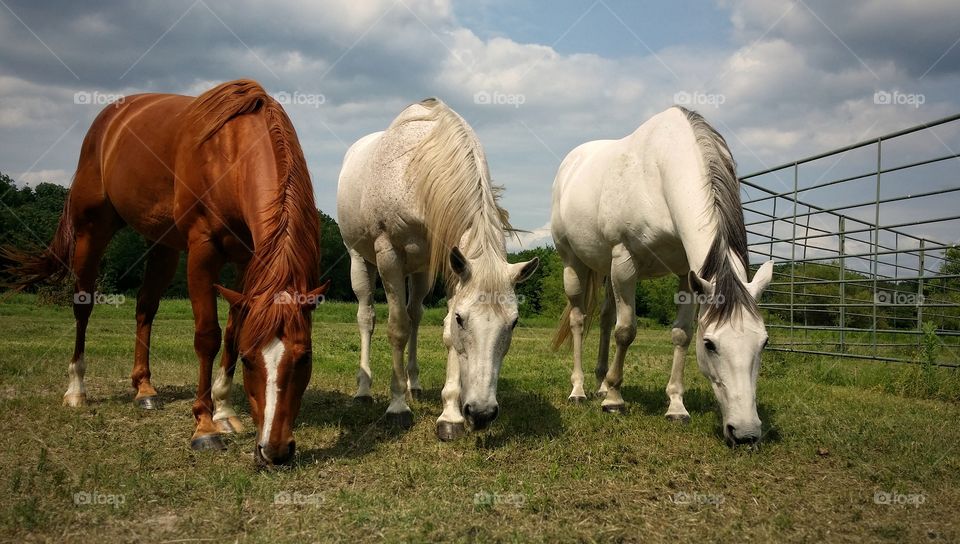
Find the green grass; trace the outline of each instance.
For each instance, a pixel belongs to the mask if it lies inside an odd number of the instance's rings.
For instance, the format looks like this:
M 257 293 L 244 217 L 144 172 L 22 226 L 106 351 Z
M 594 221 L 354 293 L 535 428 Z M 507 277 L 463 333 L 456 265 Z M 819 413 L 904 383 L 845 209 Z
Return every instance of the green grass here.
M 667 330 L 641 329 L 629 356 L 625 376 L 626 416 L 603 415 L 596 400 L 583 405 L 568 405 L 570 353 L 549 350 L 553 324 L 547 319 L 525 320 L 518 329 L 500 381 L 501 417 L 488 432 L 443 445 L 433 437 L 443 373 L 439 310 L 429 310 L 420 342 L 425 399 L 412 404 L 417 425 L 401 434 L 383 425 L 389 382 L 389 354 L 381 307 L 373 361 L 376 405 L 356 406 L 351 402 L 359 344 L 352 304 L 323 304 L 315 314 L 313 377 L 296 430 L 299 451 L 293 468 L 266 473 L 253 467 L 251 434 L 235 437 L 226 453 L 189 451 L 196 370 L 189 303 L 165 300 L 155 323 L 152 371 L 166 409 L 145 414 L 133 405 L 129 383 L 134 337 L 133 304 L 96 308 L 88 333 L 88 407 L 76 410 L 60 407 L 74 336 L 70 309 L 37 305 L 31 296 L 15 296 L 0 306 L 0 540 L 187 541 L 191 540 L 289 542 L 319 540 L 456 541 L 641 541 L 645 542 L 782 541 L 958 541 L 960 533 L 960 409 L 956 371 L 867 362 L 766 353 L 759 386 L 760 411 L 767 433 L 760 451 L 730 450 L 722 443 L 713 394 L 689 355 L 686 402 L 694 421 L 688 426 L 672 425 L 662 417 L 671 350 Z M 915 504 L 877 504 L 874 497 L 887 491 Z M 234 396 L 245 412 L 246 401 L 238 385 Z M 596 353 L 596 333 L 588 341 L 589 354 Z

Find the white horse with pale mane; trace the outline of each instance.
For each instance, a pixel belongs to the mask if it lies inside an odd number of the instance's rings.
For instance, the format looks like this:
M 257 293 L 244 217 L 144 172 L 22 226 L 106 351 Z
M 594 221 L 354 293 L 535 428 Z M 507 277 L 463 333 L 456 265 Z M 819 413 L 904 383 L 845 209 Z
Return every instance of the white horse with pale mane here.
M 529 277 L 538 265 L 538 259 L 512 265 L 506 260 L 505 234 L 511 230 L 506 212 L 498 204 L 499 189 L 492 186 L 483 150 L 471 127 L 442 101 L 430 98 L 405 108 L 386 130 L 363 137 L 347 151 L 338 184 L 338 219 L 343 239 L 351 258 L 351 283 L 359 302 L 357 319 L 362 339 L 356 400 L 371 401 L 370 345 L 375 323 L 373 300 L 377 272 L 382 279 L 389 306 L 388 334 L 392 350 L 393 373 L 387 418 L 397 425 L 409 428 L 414 418 L 406 400 L 408 389 L 415 398 L 421 391 L 417 353 L 417 333 L 423 311 L 422 300 L 431 291 L 438 272 L 445 278 L 448 296 L 448 313 L 444 321 L 443 340 L 448 350 L 446 380 L 442 391 L 443 411 L 437 422 L 437 437 L 449 441 L 465 433 L 467 425 L 477 430 L 486 428 L 499 414 L 496 392 L 499 372 L 519 317 L 513 285 Z M 409 345 L 408 361 L 404 367 L 404 350 Z
M 553 187 L 552 234 L 564 264 L 564 287 L 569 303 L 554 343 L 558 347 L 572 336 L 574 364 L 570 400 L 585 400 L 581 355 L 584 329 L 599 296 L 599 287 L 605 283 L 606 294 L 600 313 L 600 343 L 596 371 L 604 412 L 622 412 L 625 404 L 621 392 L 625 354 L 636 335 L 635 290 L 637 280 L 672 274 L 679 275 L 678 314 L 672 330 L 674 349 L 672 372 L 666 390 L 669 400 L 666 418 L 687 423 L 691 419 L 683 403 L 683 368 L 698 302 L 696 345 L 698 365 L 711 384 L 722 412 L 724 437 L 730 445 L 759 441 L 762 424 L 756 412 L 756 384 L 761 354 L 768 337 L 756 303 L 772 278 L 773 261 L 765 262 L 748 283 L 748 249 L 735 164 L 724 139 L 699 114 L 677 106 L 656 115 L 623 139 L 591 141 L 574 149 L 561 164 Z M 608 369 L 610 335 L 613 324 L 617 351 Z

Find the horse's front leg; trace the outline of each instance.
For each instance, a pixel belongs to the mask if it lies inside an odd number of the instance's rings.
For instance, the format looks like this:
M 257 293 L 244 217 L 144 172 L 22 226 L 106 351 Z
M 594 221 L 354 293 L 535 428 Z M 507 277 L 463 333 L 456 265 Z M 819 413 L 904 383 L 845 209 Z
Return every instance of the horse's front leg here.
M 191 448 L 196 450 L 217 449 L 226 449 L 213 420 L 213 408 L 211 378 L 213 363 L 220 347 L 221 339 L 221 330 L 218 323 L 214 283 L 218 277 L 222 262 L 220 255 L 209 241 L 191 243 L 188 252 L 187 265 L 188 285 L 195 321 L 194 347 L 199 361 L 199 372 L 197 394 L 192 410 L 196 420 L 196 429 L 191 441 Z
M 413 415 L 407 403 L 407 375 L 404 363 L 404 351 L 410 335 L 410 318 L 406 309 L 406 288 L 403 261 L 386 238 L 382 237 L 377 239 L 375 246 L 377 251 L 377 266 L 381 275 L 389 307 L 388 326 L 388 336 L 392 349 L 392 359 L 393 375 L 391 381 L 391 401 L 386 414 L 388 422 L 402 428 L 410 428 L 413 424 Z
M 443 441 L 450 441 L 466 434 L 465 420 L 461 412 L 460 396 L 461 392 L 460 383 L 460 364 L 458 352 L 452 347 L 450 331 L 451 314 L 449 312 L 444 321 L 444 331 L 443 338 L 448 350 L 445 384 L 441 394 L 443 406 L 443 410 L 436 423 L 436 430 L 438 438 Z
M 680 276 L 677 317 L 673 325 L 671 337 L 674 347 L 673 361 L 670 378 L 666 388 L 666 392 L 669 398 L 669 406 L 665 416 L 668 420 L 686 423 L 690 422 L 690 416 L 683 403 L 683 375 L 686 357 L 691 339 L 692 329 L 696 306 L 692 290 L 689 285 L 688 275 L 684 274 Z

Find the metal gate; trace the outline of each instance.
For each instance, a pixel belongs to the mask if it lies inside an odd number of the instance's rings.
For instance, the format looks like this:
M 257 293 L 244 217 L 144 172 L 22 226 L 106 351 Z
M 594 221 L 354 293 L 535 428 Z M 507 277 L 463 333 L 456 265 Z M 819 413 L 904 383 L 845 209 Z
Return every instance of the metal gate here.
M 751 259 L 755 263 L 772 258 L 776 263 L 774 280 L 761 301 L 771 338 L 769 349 L 784 351 L 899 362 L 919 362 L 960 368 L 960 197 L 960 154 L 951 150 L 960 147 L 960 114 L 742 176 L 741 188 Z

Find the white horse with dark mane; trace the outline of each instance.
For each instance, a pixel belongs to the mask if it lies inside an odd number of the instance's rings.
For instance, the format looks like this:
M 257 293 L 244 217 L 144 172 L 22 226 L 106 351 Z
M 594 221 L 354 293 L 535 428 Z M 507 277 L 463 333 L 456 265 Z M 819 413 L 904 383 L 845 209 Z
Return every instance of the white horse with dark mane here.
M 762 434 L 756 404 L 756 382 L 767 333 L 756 303 L 772 277 L 773 261 L 764 263 L 748 284 L 748 254 L 746 234 L 734 161 L 724 139 L 697 113 L 675 106 L 651 118 L 623 139 L 586 142 L 572 151 L 562 162 L 553 187 L 552 234 L 564 264 L 564 287 L 569 303 L 554 343 L 559 346 L 572 336 L 574 363 L 570 400 L 586 399 L 581 357 L 584 326 L 597 302 L 601 283 L 607 293 L 600 312 L 600 344 L 596 372 L 604 412 L 622 412 L 625 406 L 621 391 L 625 353 L 636 336 L 635 289 L 637 280 L 672 274 L 679 275 L 678 314 L 672 330 L 674 349 L 672 373 L 665 391 L 670 399 L 666 418 L 687 423 L 690 417 L 683 403 L 683 368 L 698 302 L 696 345 L 698 365 L 712 386 L 722 412 L 724 437 L 731 444 L 756 442 Z M 608 369 L 610 334 L 615 322 L 616 357 Z
M 427 99 L 404 109 L 385 131 L 363 137 L 347 150 L 338 185 L 338 219 L 343 239 L 351 258 L 351 283 L 359 302 L 357 319 L 362 339 L 356 400 L 371 400 L 370 345 L 375 323 L 373 296 L 378 271 L 382 279 L 389 306 L 388 334 L 392 350 L 393 376 L 387 418 L 405 428 L 413 423 L 406 395 L 419 396 L 421 389 L 417 356 L 417 333 L 423 310 L 422 303 L 439 273 L 445 278 L 448 297 L 448 313 L 444 321 L 443 340 L 448 350 L 446 381 L 442 391 L 443 411 L 437 422 L 437 437 L 446 441 L 462 435 L 467 428 L 484 429 L 496 418 L 499 410 L 496 394 L 499 371 L 519 316 L 513 286 L 531 275 L 539 264 L 537 260 L 514 264 L 507 263 L 504 235 L 511 230 L 506 212 L 498 204 L 499 189 L 492 186 L 483 150 L 473 130 L 459 115 L 438 99 Z M 408 361 L 404 367 L 404 349 L 409 345 Z

